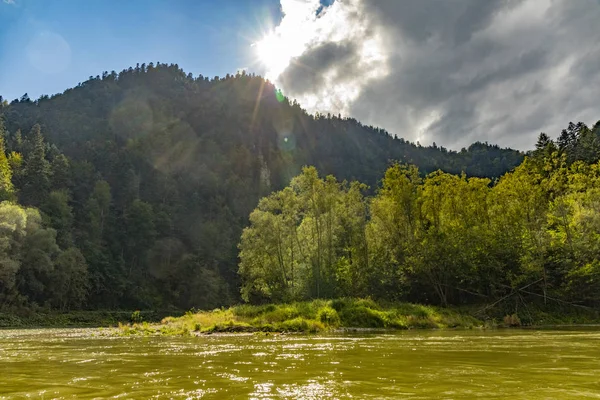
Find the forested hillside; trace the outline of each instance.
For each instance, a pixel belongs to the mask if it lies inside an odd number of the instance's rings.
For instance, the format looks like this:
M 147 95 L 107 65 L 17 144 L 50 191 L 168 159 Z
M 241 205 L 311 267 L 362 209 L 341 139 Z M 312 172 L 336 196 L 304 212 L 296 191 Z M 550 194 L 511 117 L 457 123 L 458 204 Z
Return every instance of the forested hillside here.
M 239 298 L 238 242 L 249 215 L 263 196 L 286 187 L 305 165 L 313 165 L 323 174 L 331 174 L 341 180 L 356 180 L 367 184 L 373 194 L 391 160 L 418 166 L 421 176 L 437 170 L 474 177 L 497 178 L 523 161 L 523 153 L 478 142 L 458 152 L 435 146 L 425 147 L 397 138 L 380 129 L 364 126 L 355 120 L 326 115 L 308 115 L 297 103 L 291 103 L 262 78 L 244 74 L 211 79 L 184 73 L 177 65 L 147 64 L 116 73 L 104 73 L 58 95 L 31 100 L 27 95 L 10 103 L 0 98 L 2 118 L 0 160 L 1 199 L 9 201 L 0 206 L 1 239 L 0 306 L 47 306 L 61 309 L 84 308 L 214 307 L 235 301 Z

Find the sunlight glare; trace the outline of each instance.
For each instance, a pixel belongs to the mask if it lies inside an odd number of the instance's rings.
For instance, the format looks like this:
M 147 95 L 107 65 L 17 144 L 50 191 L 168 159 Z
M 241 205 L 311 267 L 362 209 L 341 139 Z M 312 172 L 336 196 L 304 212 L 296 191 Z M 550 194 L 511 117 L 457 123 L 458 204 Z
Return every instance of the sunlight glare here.
M 255 45 L 256 55 L 260 63 L 266 67 L 266 77 L 272 80 L 276 79 L 289 65 L 291 58 L 289 48 L 279 36 L 273 32 L 266 35 L 259 41 Z

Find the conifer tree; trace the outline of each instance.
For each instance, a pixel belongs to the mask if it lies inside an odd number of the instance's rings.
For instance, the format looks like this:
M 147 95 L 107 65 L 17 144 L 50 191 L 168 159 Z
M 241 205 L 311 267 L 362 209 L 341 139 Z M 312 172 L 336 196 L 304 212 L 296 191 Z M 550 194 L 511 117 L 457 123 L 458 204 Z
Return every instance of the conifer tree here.
M 27 204 L 38 206 L 43 203 L 49 193 L 50 185 L 50 164 L 44 155 L 46 155 L 44 139 L 42 135 L 40 124 L 35 124 L 30 135 L 32 143 L 32 149 L 26 160 L 24 175 L 24 185 L 22 195 L 22 201 Z
M 5 150 L 5 131 L 3 122 L 0 118 L 0 200 L 12 200 L 14 196 L 14 187 L 12 181 L 12 173 L 11 169 Z

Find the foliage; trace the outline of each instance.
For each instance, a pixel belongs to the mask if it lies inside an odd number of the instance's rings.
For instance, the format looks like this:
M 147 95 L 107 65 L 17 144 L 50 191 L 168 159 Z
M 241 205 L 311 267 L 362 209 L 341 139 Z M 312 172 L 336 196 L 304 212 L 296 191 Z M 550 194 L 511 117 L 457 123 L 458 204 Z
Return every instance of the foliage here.
M 253 303 L 268 301 L 291 302 L 319 298 L 356 297 L 453 305 L 493 302 L 503 298 L 548 301 L 552 298 L 593 308 L 599 304 L 598 192 L 600 125 L 570 124 L 555 142 L 543 134 L 527 159 L 522 152 L 478 142 L 458 152 L 439 147 L 414 144 L 350 118 L 306 113 L 297 103 L 277 94 L 272 84 L 257 76 L 244 74 L 211 79 L 184 73 L 177 65 L 150 64 L 93 77 L 64 93 L 32 101 L 24 97 L 0 108 L 0 215 L 0 307 L 50 308 L 58 310 L 85 309 L 214 308 L 232 304 L 241 297 Z M 362 310 L 360 314 L 386 326 L 395 317 Z M 315 314 L 294 317 L 321 321 Z
M 320 178 L 315 168 L 306 168 L 285 188 L 262 199 L 250 218 L 250 224 L 243 232 L 240 243 L 240 273 L 242 280 L 242 297 L 248 301 L 283 301 L 346 296 L 370 296 L 377 299 L 457 305 L 512 300 L 527 307 L 527 303 L 551 301 L 596 308 L 600 303 L 600 164 L 594 152 L 580 150 L 581 146 L 594 149 L 591 134 L 600 135 L 599 125 L 592 131 L 582 124 L 570 125 L 567 131 L 570 142 L 557 145 L 544 135 L 540 137 L 536 150 L 517 168 L 494 182 L 489 179 L 456 175 L 438 171 L 422 176 L 416 167 L 396 164 L 389 167 L 376 194 L 370 199 L 363 197 L 364 186 L 357 183 L 340 183 L 331 176 Z M 388 327 L 389 315 L 365 307 L 354 312 L 357 323 L 375 327 Z
M 131 322 L 135 323 L 139 323 L 142 322 L 143 319 L 139 310 L 135 310 L 131 315 Z
M 510 315 L 506 315 L 503 319 L 504 325 L 508 327 L 520 327 L 521 325 L 521 321 L 518 315 L 517 314 L 514 314 Z

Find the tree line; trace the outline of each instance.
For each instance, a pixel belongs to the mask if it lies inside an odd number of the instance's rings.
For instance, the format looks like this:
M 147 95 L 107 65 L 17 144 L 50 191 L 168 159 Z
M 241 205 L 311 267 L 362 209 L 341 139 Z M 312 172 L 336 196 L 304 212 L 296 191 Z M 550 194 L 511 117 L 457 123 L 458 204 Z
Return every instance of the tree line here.
M 553 300 L 588 306 L 600 306 L 600 122 L 591 129 L 582 123 L 568 125 L 556 142 L 541 134 L 535 150 L 514 170 L 495 180 L 436 171 L 423 176 L 416 166 L 396 163 L 388 168 L 375 195 L 367 196 L 366 185 L 356 182 L 338 181 L 332 176 L 320 177 L 315 167 L 306 167 L 287 187 L 260 200 L 258 207 L 251 213 L 249 226 L 244 229 L 239 247 L 243 299 L 254 302 L 303 300 L 312 298 L 363 297 L 442 304 L 492 303 L 518 288 L 527 288 L 526 296 L 543 301 Z
M 117 72 L 105 72 L 59 94 L 32 99 L 25 95 L 10 102 L 0 98 L 3 147 L 0 156 L 0 198 L 4 203 L 3 262 L 0 266 L 0 307 L 18 308 L 101 309 L 212 308 L 237 302 L 242 281 L 238 271 L 238 245 L 243 228 L 248 225 L 250 214 L 262 197 L 285 188 L 305 165 L 314 165 L 321 173 L 343 180 L 364 182 L 371 189 L 355 191 L 372 196 L 391 159 L 418 166 L 421 177 L 438 169 L 455 174 L 494 179 L 522 163 L 524 153 L 478 142 L 460 151 L 412 143 L 382 130 L 339 115 L 307 114 L 299 104 L 282 96 L 268 80 L 244 73 L 211 78 L 184 73 L 176 64 L 148 63 Z M 327 247 L 321 242 L 319 268 L 326 274 Z M 327 284 L 319 285 L 319 296 L 327 296 Z

